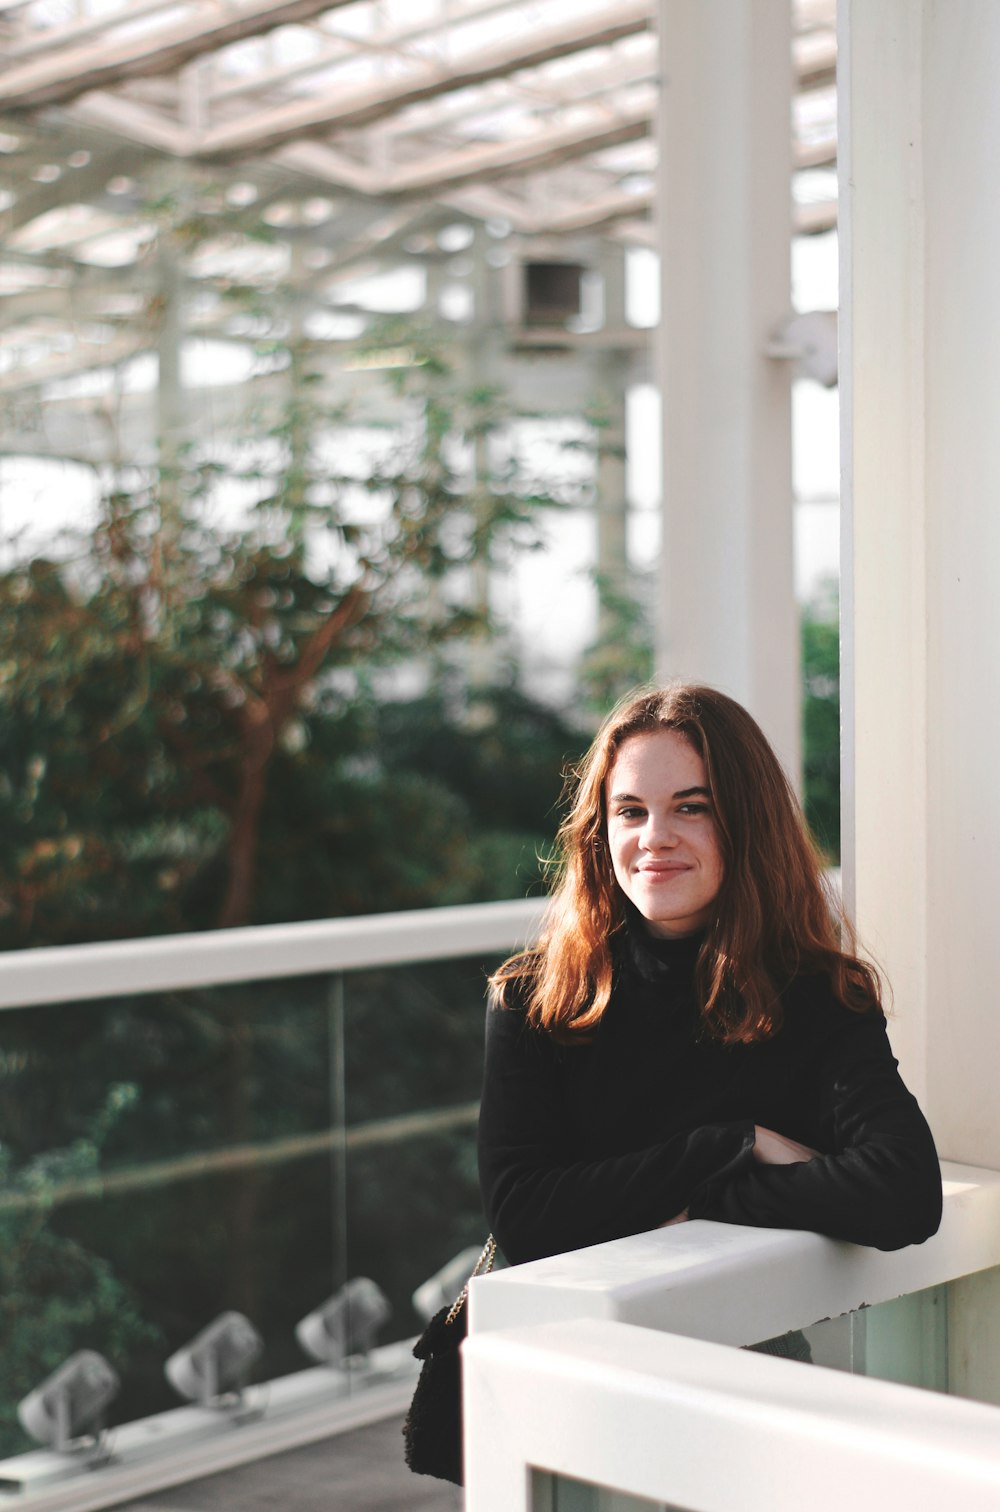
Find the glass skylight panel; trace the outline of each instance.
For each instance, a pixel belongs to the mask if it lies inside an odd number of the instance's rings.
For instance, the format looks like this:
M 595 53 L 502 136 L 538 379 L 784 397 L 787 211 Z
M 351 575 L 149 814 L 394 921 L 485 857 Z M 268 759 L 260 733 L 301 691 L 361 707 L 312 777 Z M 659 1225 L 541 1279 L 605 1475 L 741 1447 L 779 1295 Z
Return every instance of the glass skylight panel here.
M 289 245 L 279 242 L 270 244 L 234 234 L 206 241 L 187 260 L 187 270 L 190 276 L 198 278 L 230 278 L 253 284 L 270 284 L 286 276 L 290 262 Z
M 53 208 L 11 232 L 6 239 L 8 247 L 26 253 L 36 253 L 69 248 L 89 237 L 117 227 L 119 223 L 116 218 L 98 210 L 89 204 L 77 203 Z
M 110 268 L 123 267 L 135 262 L 144 246 L 152 242 L 155 236 L 155 227 L 150 224 L 141 223 L 127 228 L 118 228 L 103 235 L 87 240 L 77 247 L 74 254 L 77 260 L 94 266 Z
M 51 287 L 63 287 L 69 280 L 69 274 L 66 270 L 35 266 L 27 262 L 1 261 L 0 266 L 0 297 L 20 294 L 36 288 Z

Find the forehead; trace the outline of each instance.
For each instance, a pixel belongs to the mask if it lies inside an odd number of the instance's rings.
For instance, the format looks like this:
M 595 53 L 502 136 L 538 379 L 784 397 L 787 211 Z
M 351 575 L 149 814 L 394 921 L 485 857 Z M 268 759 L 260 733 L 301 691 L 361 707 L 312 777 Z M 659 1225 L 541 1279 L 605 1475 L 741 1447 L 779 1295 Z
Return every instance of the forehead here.
M 645 791 L 676 791 L 693 787 L 707 787 L 707 776 L 702 758 L 687 738 L 676 730 L 665 729 L 632 735 L 623 742 L 612 761 L 606 784 L 608 794 L 624 792 L 638 795 Z

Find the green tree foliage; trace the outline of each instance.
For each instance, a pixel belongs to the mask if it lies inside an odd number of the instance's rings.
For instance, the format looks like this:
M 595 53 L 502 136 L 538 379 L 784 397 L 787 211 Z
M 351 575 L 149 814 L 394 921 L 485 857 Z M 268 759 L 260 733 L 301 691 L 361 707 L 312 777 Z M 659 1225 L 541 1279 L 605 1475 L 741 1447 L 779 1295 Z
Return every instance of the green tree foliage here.
M 807 818 L 814 834 L 831 864 L 840 864 L 840 727 L 839 632 L 835 596 L 828 595 L 804 609 L 801 624 L 803 695 L 803 743 L 805 806 Z
M 507 682 L 469 692 L 453 670 L 452 647 L 489 628 L 468 603 L 471 567 L 532 541 L 540 492 L 510 457 L 470 489 L 467 453 L 503 413 L 495 394 L 463 395 L 431 351 L 410 351 L 397 433 L 376 434 L 367 456 L 335 471 L 325 437 L 344 418 L 325 411 L 303 371 L 288 409 L 218 457 L 184 453 L 173 472 L 121 467 L 108 477 L 97 528 L 35 562 L 11 561 L 0 575 L 0 944 L 11 947 L 109 939 L 512 896 L 530 887 L 553 829 L 562 764 L 578 754 L 582 738 Z M 26 1448 L 13 1423 L 13 1403 L 73 1349 L 90 1345 L 109 1355 L 124 1378 L 119 1418 L 170 1406 L 161 1361 L 223 1307 L 242 1306 L 266 1333 L 265 1374 L 302 1367 L 293 1322 L 362 1266 L 391 1292 L 397 1337 L 415 1329 L 408 1292 L 479 1227 L 469 1117 L 399 1139 L 394 1120 L 476 1101 L 483 988 L 481 965 L 448 962 L 436 967 L 352 976 L 340 1029 L 332 1018 L 330 982 L 294 980 L 4 1014 L 0 1034 L 0 1129 L 6 1246 L 2 1449 Z M 392 696 L 395 671 L 420 664 L 438 673 L 421 698 Z M 240 487 L 250 502 L 219 524 L 221 487 Z M 348 1061 L 347 1103 L 333 1092 L 338 1032 Z M 330 1160 L 345 1129 L 361 1145 L 343 1170 Z M 131 1089 L 108 1122 L 109 1086 Z
M 331 478 L 319 456 L 296 460 L 302 436 L 320 433 L 320 414 L 285 416 L 272 435 L 269 465 L 240 456 L 235 476 L 258 490 L 244 523 L 224 529 L 213 523 L 210 505 L 218 467 L 192 464 L 182 476 L 181 503 L 165 507 L 156 475 L 114 481 L 94 534 L 75 543 L 70 559 L 16 563 L 0 575 L 0 800 L 3 891 L 0 900 L 0 945 L 55 943 L 393 908 L 479 895 L 460 795 L 431 785 L 420 763 L 405 769 L 373 747 L 370 680 L 381 668 L 434 654 L 483 627 L 468 605 L 467 570 L 518 539 L 530 540 L 537 497 L 526 480 L 510 476 L 466 499 L 458 444 L 490 421 L 492 395 L 461 401 L 433 369 L 411 435 L 382 449 L 362 478 Z M 485 895 L 514 882 L 493 872 Z M 447 737 L 472 747 L 452 717 Z M 393 835 L 407 836 L 402 858 Z
M 133 1089 L 114 1085 L 87 1129 L 67 1147 L 39 1152 L 15 1169 L 10 1150 L 0 1144 L 0 1358 L 3 1362 L 3 1386 L 0 1392 L 0 1449 L 19 1447 L 22 1437 L 15 1418 L 15 1404 L 77 1348 L 96 1348 L 127 1367 L 138 1354 L 161 1343 L 157 1329 L 142 1317 L 134 1291 L 120 1280 L 107 1260 L 72 1238 L 56 1233 L 49 1221 L 59 1190 L 69 1185 L 82 1189 L 100 1180 L 102 1148 L 116 1120 L 132 1098 Z
M 650 615 L 644 600 L 648 583 L 641 580 L 632 583 L 632 592 L 624 594 L 605 578 L 597 574 L 596 583 L 600 608 L 600 627 L 597 639 L 587 649 L 582 659 L 579 676 L 587 705 L 598 721 L 622 697 L 635 687 L 652 679 L 654 668 Z

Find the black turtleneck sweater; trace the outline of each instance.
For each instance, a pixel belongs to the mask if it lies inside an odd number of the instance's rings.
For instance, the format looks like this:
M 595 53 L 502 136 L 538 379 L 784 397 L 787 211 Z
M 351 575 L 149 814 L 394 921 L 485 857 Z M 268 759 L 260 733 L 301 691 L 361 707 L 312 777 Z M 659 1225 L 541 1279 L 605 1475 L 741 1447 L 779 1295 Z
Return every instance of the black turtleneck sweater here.
M 797 1228 L 888 1250 L 923 1241 L 937 1230 L 941 1213 L 940 1171 L 930 1130 L 898 1074 L 881 1013 L 854 1013 L 839 1005 L 824 977 L 801 977 L 783 993 L 783 1024 L 773 1038 L 755 1045 L 724 1046 L 704 1032 L 692 980 L 699 940 L 655 941 L 634 927 L 621 943 L 610 1004 L 589 1043 L 567 1045 L 528 1025 L 515 991 L 510 1006 L 489 1005 L 479 1140 L 480 1177 L 486 1214 L 500 1247 L 513 1264 L 652 1229 L 678 1214 L 755 1226 Z M 790 1166 L 764 1166 L 752 1156 L 756 1123 L 821 1151 L 816 1159 Z

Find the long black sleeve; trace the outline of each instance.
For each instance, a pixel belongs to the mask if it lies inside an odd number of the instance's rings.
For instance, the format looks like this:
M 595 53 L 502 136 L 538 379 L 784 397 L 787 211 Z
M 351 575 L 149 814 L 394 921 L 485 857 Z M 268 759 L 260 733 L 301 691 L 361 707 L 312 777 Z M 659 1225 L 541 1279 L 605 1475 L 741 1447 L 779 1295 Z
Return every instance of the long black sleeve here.
M 941 1213 L 940 1168 L 927 1122 L 898 1074 L 881 1013 L 854 1013 L 839 1003 L 824 975 L 801 976 L 785 990 L 782 1025 L 770 1039 L 747 1045 L 722 1045 L 702 1023 L 693 982 L 697 941 L 657 942 L 631 936 L 620 944 L 611 1002 L 588 1043 L 561 1044 L 527 1022 L 520 992 L 512 990 L 510 1006 L 491 1005 L 487 1013 L 486 1058 L 479 1141 L 480 1178 L 485 1210 L 503 1252 L 515 1263 L 648 1230 L 687 1210 L 690 1216 L 753 1226 L 799 1228 L 888 1250 L 924 1240 L 937 1230 Z M 763 1166 L 753 1155 L 754 1125 L 761 1125 L 820 1151 L 813 1160 L 792 1166 Z
M 654 1228 L 685 1209 L 695 1192 L 749 1167 L 752 1161 L 753 1123 L 745 1119 L 707 1123 L 636 1148 L 613 1148 L 619 1141 L 610 1139 L 606 1152 L 597 1153 L 580 1134 L 566 1095 L 566 1069 L 589 1053 L 585 1050 L 554 1046 L 547 1036 L 527 1026 L 522 1012 L 493 1005 L 487 1013 L 486 1056 L 479 1139 L 480 1180 L 487 1217 L 504 1255 L 514 1264 Z M 618 1090 L 594 1088 L 605 1115 Z
M 709 1181 L 691 1205 L 690 1215 L 753 1226 L 805 1228 L 833 1237 L 889 1250 L 922 1241 L 938 1230 L 942 1208 L 940 1172 L 931 1132 L 916 1102 L 900 1079 L 880 1014 L 859 1015 L 821 1005 L 816 1010 L 819 1047 L 801 1066 L 800 1103 L 813 1101 L 818 1114 L 816 1133 L 806 1140 L 826 1152 L 803 1164 L 770 1167 L 752 1161 L 729 1179 Z

